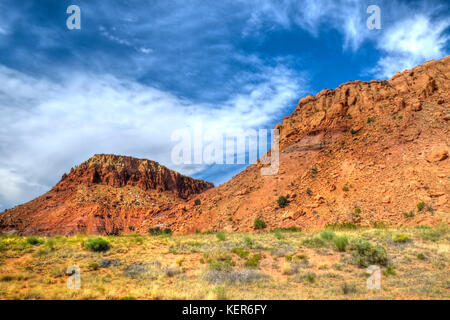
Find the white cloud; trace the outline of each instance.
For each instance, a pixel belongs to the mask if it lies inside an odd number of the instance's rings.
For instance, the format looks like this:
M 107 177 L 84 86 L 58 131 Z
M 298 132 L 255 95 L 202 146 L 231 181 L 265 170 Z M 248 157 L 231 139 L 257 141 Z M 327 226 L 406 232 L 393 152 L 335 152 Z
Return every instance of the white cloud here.
M 293 27 L 298 27 L 308 32 L 314 36 L 318 37 L 322 27 L 334 29 L 341 33 L 344 38 L 343 49 L 357 50 L 361 45 L 370 35 L 365 23 L 367 17 L 365 13 L 365 8 L 361 1 L 353 0 L 330 1 L 324 0 L 307 0 L 303 1 L 289 0 L 259 0 L 252 7 L 252 11 L 243 32 L 244 37 L 266 28 L 278 28 L 289 29 Z
M 449 38 L 444 32 L 450 25 L 450 19 L 432 21 L 432 17 L 421 14 L 399 22 L 387 29 L 378 43 L 378 47 L 383 52 L 383 57 L 378 61 L 377 66 L 373 69 L 373 73 L 382 78 L 390 78 L 394 74 L 399 71 L 412 68 L 428 60 L 441 58 L 446 55 L 445 48 Z
M 256 79 L 249 76 L 247 84 L 238 92 L 225 101 L 218 101 L 217 105 L 196 103 L 163 91 L 128 80 L 120 80 L 112 76 L 68 73 L 66 78 L 58 82 L 30 77 L 20 72 L 0 66 L 0 114 L 0 179 L 4 179 L 0 191 L 0 205 L 6 206 L 31 199 L 52 186 L 63 173 L 96 153 L 112 153 L 129 155 L 157 160 L 175 170 L 183 170 L 187 174 L 193 174 L 192 170 L 203 170 L 205 166 L 190 168 L 172 166 L 169 153 L 176 142 L 171 141 L 172 132 L 181 128 L 194 127 L 198 122 L 202 123 L 206 133 L 221 133 L 233 129 L 262 128 L 284 115 L 287 107 L 302 94 L 298 75 L 280 65 L 273 67 L 261 67 L 262 74 L 257 75 Z

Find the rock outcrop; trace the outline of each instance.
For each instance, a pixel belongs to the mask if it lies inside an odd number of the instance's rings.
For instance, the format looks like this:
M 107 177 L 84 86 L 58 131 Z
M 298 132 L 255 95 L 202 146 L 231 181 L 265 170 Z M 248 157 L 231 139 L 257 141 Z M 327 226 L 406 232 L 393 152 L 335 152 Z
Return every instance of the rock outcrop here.
M 179 218 L 180 214 L 176 209 L 170 216 L 173 228 L 181 232 L 192 232 L 196 230 L 254 231 L 254 218 L 263 218 L 269 228 L 296 226 L 305 229 L 320 229 L 329 224 L 348 222 L 358 225 L 369 226 L 375 224 L 396 225 L 408 225 L 448 223 L 450 218 L 450 163 L 448 156 L 450 149 L 450 128 L 448 120 L 450 112 L 450 56 L 437 61 L 430 61 L 413 69 L 398 73 L 390 81 L 350 81 L 333 90 L 324 89 L 316 95 L 302 98 L 291 115 L 286 117 L 276 127 L 280 132 L 280 169 L 276 175 L 263 177 L 260 173 L 261 163 L 251 165 L 228 182 L 214 189 L 207 190 L 200 197 L 201 205 L 192 207 Z M 276 201 L 281 195 L 287 197 L 289 204 L 281 209 Z M 425 202 L 427 210 L 416 210 L 419 202 Z
M 194 195 L 214 186 L 213 184 L 181 175 L 153 161 L 123 156 L 109 155 L 102 154 L 94 156 L 80 165 L 71 169 L 70 174 L 64 174 L 61 180 L 47 193 L 25 204 L 16 207 L 0 214 L 0 230 L 16 230 L 21 234 L 46 234 L 44 235 L 85 233 L 94 234 L 115 234 L 133 232 L 145 232 L 147 227 L 153 225 L 152 220 L 157 216 L 163 215 L 165 211 Z

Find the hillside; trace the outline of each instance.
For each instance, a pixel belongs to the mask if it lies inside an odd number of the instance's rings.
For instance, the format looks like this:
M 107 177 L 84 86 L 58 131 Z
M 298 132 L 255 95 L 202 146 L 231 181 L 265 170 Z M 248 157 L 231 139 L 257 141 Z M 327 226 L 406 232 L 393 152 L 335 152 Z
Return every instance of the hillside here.
M 0 229 L 7 230 L 17 230 L 21 234 L 42 234 L 46 235 L 86 233 L 91 234 L 116 234 L 132 232 L 145 232 L 142 227 L 147 224 L 153 224 L 151 220 L 154 215 L 164 211 L 176 205 L 192 194 L 199 193 L 214 186 L 213 184 L 181 175 L 153 161 L 122 156 L 108 155 L 96 155 L 85 162 L 71 170 L 69 174 L 64 174 L 61 180 L 47 193 L 31 201 L 0 214 Z
M 450 145 L 450 56 L 438 61 L 430 61 L 421 66 L 397 74 L 389 81 L 354 81 L 346 83 L 333 90 L 325 89 L 316 95 L 302 98 L 291 115 L 286 117 L 277 127 L 280 131 L 280 169 L 275 176 L 260 176 L 260 162 L 250 166 L 227 183 L 202 193 L 200 206 L 189 204 L 187 210 L 172 211 L 172 228 L 184 232 L 192 232 L 196 230 L 253 231 L 255 218 L 262 218 L 269 228 L 295 226 L 305 229 L 320 229 L 329 224 L 350 222 L 356 225 L 371 225 L 375 223 L 383 223 L 389 225 L 408 225 L 448 223 L 450 216 L 449 196 L 450 192 L 450 163 L 448 156 Z M 276 200 L 282 195 L 288 199 L 288 205 L 281 209 Z

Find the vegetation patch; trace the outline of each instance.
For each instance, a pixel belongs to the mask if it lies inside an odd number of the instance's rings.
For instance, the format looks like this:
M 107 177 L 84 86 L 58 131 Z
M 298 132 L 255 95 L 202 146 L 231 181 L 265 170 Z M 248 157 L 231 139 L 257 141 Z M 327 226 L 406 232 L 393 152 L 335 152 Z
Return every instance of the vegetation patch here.
M 216 236 L 220 241 L 225 241 L 226 239 L 225 233 L 223 232 L 218 232 L 217 231 Z
M 353 241 L 351 245 L 351 250 L 353 251 L 353 255 L 354 263 L 361 267 L 367 267 L 371 265 L 376 265 L 387 266 L 388 262 L 387 254 L 385 248 L 380 245 L 373 246 L 368 240 L 362 239 L 358 239 Z
M 31 245 L 40 245 L 44 243 L 44 240 L 37 238 L 39 237 L 33 236 L 31 236 L 26 238 L 26 243 L 30 244 Z
M 282 195 L 278 198 L 277 202 L 280 208 L 283 208 L 287 206 L 288 205 L 288 201 L 286 197 Z
M 249 255 L 249 251 L 241 248 L 233 248 L 232 251 L 234 253 L 240 257 L 241 258 L 247 258 Z
M 406 243 L 410 241 L 411 241 L 409 237 L 405 234 L 398 234 L 394 236 L 393 241 L 396 243 Z
M 327 240 L 328 241 L 333 239 L 335 235 L 335 233 L 331 230 L 325 230 L 321 232 L 320 236 L 323 240 Z
M 343 252 L 345 251 L 348 244 L 348 240 L 346 236 L 335 236 L 333 240 L 335 246 L 338 251 Z
M 262 258 L 262 254 L 258 253 L 259 254 L 254 254 L 251 258 L 246 261 L 244 265 L 247 267 L 252 268 L 257 268 L 259 266 L 259 262 Z
M 326 245 L 324 241 L 320 238 L 309 238 L 311 239 L 306 239 L 301 243 L 305 246 L 309 248 L 321 248 L 325 246 Z
M 107 240 L 101 237 L 98 237 L 94 238 L 90 238 L 84 243 L 84 247 L 89 250 L 96 252 L 104 252 L 108 251 L 111 247 L 110 242 Z
M 256 218 L 254 221 L 254 228 L 257 230 L 265 229 L 266 228 L 266 224 L 265 221 L 259 218 Z

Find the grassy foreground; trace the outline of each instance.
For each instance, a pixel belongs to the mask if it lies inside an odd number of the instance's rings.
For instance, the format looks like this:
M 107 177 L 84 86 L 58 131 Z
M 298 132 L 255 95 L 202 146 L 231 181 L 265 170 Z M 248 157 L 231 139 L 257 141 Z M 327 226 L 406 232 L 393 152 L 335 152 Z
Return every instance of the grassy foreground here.
M 295 230 L 280 230 L 251 234 L 234 234 L 150 235 L 146 236 L 130 235 L 105 237 L 103 242 L 84 235 L 68 237 L 58 236 L 48 238 L 38 237 L 0 236 L 0 299 L 446 299 L 450 299 L 449 252 L 450 238 L 448 224 L 435 227 L 420 227 L 405 229 L 376 228 L 370 229 L 347 229 L 352 226 L 335 226 L 335 230 L 308 233 Z M 381 290 L 368 289 L 366 267 L 373 264 L 381 266 Z M 79 266 L 82 287 L 77 290 L 67 288 L 67 269 L 71 266 Z

